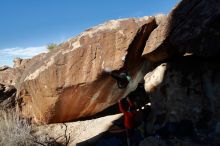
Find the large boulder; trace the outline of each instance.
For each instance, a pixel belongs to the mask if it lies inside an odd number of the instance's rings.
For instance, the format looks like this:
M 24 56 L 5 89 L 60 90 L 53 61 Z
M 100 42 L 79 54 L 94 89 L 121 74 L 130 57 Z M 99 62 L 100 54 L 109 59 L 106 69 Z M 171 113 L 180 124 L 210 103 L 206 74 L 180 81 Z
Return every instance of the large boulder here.
M 129 19 L 113 20 L 90 29 L 89 29 L 78 36 L 67 41 L 58 46 L 57 48 L 50 52 L 41 56 L 38 60 L 32 63 L 26 70 L 21 77 L 18 95 L 20 99 L 19 107 L 22 114 L 27 117 L 31 117 L 35 120 L 33 121 L 46 123 L 61 122 L 73 120 L 83 117 L 92 115 L 97 113 L 117 102 L 117 100 L 123 97 L 136 87 L 137 83 L 142 79 L 145 73 L 145 67 L 141 58 L 141 55 L 146 41 L 150 33 L 156 26 L 156 22 L 154 17 L 144 17 L 137 19 Z M 119 89 L 117 86 L 116 81 L 105 73 L 113 71 L 128 71 L 133 79 L 126 89 Z
M 159 25 L 151 34 L 148 40 L 147 40 L 145 48 L 143 54 L 148 60 L 155 61 L 160 61 L 179 54 L 193 54 L 197 56 L 209 57 L 216 56 L 220 54 L 220 43 L 219 45 L 220 37 L 220 26 L 219 28 L 220 22 L 220 1 L 216 0 L 209 0 L 211 1 L 203 0 L 183 0 L 177 5 L 165 19 L 161 21 Z
M 166 114 L 166 122 L 177 122 L 186 119 L 190 120 L 199 128 L 214 128 L 216 124 L 220 121 L 220 91 L 219 93 L 220 85 L 220 67 L 218 63 L 218 59 L 206 60 L 202 58 L 191 56 L 189 56 L 171 60 L 169 62 L 163 63 L 159 65 L 153 70 L 146 74 L 145 78 L 145 89 L 149 94 L 151 98 L 152 104 L 152 108 L 155 114 L 158 115 L 162 113 Z

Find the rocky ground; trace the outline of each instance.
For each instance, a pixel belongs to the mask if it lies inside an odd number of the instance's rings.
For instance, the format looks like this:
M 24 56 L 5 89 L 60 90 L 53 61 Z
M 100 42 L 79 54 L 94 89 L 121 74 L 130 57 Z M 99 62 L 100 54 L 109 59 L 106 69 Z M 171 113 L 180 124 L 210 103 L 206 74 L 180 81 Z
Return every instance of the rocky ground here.
M 76 122 L 72 122 L 60 124 L 52 124 L 43 126 L 39 126 L 33 131 L 37 131 L 33 134 L 38 135 L 44 135 L 45 133 L 49 135 L 47 136 L 57 139 L 57 141 L 64 142 L 66 141 L 66 137 L 69 141 L 69 145 L 80 145 L 79 143 L 86 141 L 85 143 L 88 145 L 90 145 L 90 143 L 94 143 L 99 140 L 102 135 L 103 134 L 112 126 L 114 121 L 118 119 L 122 116 L 122 114 L 118 114 L 116 115 L 112 115 L 99 118 L 95 119 L 80 121 Z M 90 142 L 89 142 L 86 140 L 90 140 Z
M 122 114 L 115 114 L 117 115 L 112 115 L 86 120 L 60 124 L 52 124 L 43 126 L 39 126 L 35 128 L 36 133 L 35 131 L 34 135 L 38 135 L 38 136 L 47 134 L 49 138 L 50 137 L 56 139 L 57 142 L 64 143 L 68 143 L 68 145 L 85 146 L 127 146 L 126 134 L 123 125 L 123 119 Z M 220 143 L 220 135 L 217 135 L 214 133 L 208 135 L 207 133 L 203 132 L 195 132 L 195 134 L 200 134 L 196 136 L 187 135 L 183 136 L 175 135 L 174 133 L 173 135 L 167 132 L 167 137 L 164 137 L 158 133 L 146 136 L 144 136 L 141 127 L 137 127 L 133 136 L 136 141 L 136 145 L 143 146 L 177 146 L 175 145 L 182 146 L 218 146 Z

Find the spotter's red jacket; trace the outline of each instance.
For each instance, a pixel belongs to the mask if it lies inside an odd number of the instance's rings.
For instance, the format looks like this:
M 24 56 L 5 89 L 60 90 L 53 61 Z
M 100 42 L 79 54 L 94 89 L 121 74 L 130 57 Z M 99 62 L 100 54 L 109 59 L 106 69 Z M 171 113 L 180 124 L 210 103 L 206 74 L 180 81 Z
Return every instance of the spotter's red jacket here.
M 126 129 L 133 129 L 135 124 L 134 125 L 135 116 L 135 112 L 133 111 L 129 111 L 125 110 L 125 109 L 122 105 L 121 101 L 119 101 L 119 107 L 120 111 L 124 114 L 124 125 Z M 129 100 L 128 102 L 130 107 L 134 106 L 133 105 L 133 103 Z

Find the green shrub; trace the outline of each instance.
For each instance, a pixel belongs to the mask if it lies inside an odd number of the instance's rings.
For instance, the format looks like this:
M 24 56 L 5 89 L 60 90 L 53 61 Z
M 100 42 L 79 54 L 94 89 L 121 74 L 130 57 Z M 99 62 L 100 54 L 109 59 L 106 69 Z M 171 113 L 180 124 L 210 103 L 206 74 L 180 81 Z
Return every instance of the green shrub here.
M 51 43 L 47 45 L 47 49 L 50 51 L 57 47 L 57 44 L 55 43 Z

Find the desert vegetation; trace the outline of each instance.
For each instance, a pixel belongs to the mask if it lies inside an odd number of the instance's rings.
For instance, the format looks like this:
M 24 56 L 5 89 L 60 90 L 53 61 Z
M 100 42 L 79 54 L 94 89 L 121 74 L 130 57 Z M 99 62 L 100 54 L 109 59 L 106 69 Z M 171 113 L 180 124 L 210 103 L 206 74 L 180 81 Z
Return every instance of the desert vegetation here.
M 49 137 L 47 134 L 41 135 L 35 135 L 34 126 L 35 125 L 31 125 L 30 121 L 26 119 L 19 117 L 15 110 L 13 109 L 7 109 L 3 107 L 0 107 L 0 145 L 9 146 L 36 146 L 40 145 L 45 146 L 61 146 L 66 145 L 69 143 L 70 137 L 67 136 L 66 133 L 63 135 L 64 139 L 65 139 L 63 143 L 57 142 L 57 140 L 58 139 Z
M 55 43 L 51 43 L 47 45 L 47 49 L 50 51 L 57 47 L 57 44 Z
M 22 119 L 16 114 L 15 110 L 11 109 L 7 109 L 1 108 L 0 111 L 0 130 L 1 128 L 0 135 L 0 145 L 7 145 L 11 146 L 24 145 L 32 145 L 34 144 L 32 140 L 33 139 L 31 135 L 31 126 L 26 119 Z

